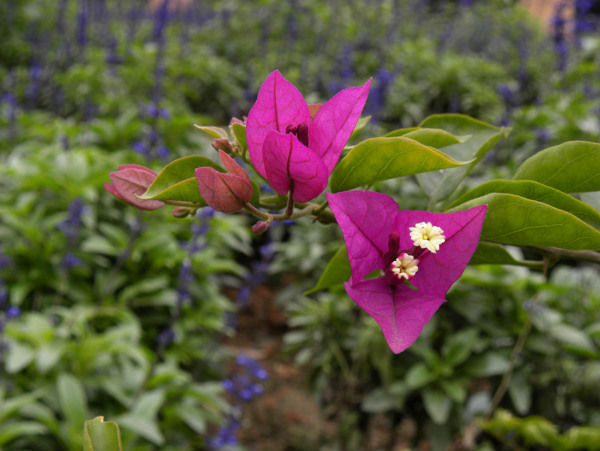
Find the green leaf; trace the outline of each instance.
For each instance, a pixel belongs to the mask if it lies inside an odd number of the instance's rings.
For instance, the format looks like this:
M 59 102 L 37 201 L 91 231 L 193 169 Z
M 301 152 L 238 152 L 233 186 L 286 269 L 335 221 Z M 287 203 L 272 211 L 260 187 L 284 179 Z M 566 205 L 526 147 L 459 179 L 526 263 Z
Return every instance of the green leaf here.
M 16 412 L 25 406 L 34 403 L 42 394 L 41 390 L 38 390 L 32 393 L 28 393 L 0 401 L 0 424 L 4 423 L 9 418 Z
M 17 373 L 29 365 L 35 359 L 35 350 L 28 345 L 17 342 L 14 342 L 9 349 L 6 361 L 6 371 L 9 373 Z
M 487 211 L 481 235 L 482 240 L 521 246 L 550 246 L 572 250 L 600 250 L 600 232 L 570 213 L 564 211 L 543 203 L 511 194 L 494 193 L 483 196 L 464 203 L 452 210 L 463 210 L 481 205 L 488 205 Z
M 546 419 L 538 416 L 530 416 L 524 420 L 519 432 L 528 446 L 537 445 L 550 446 L 559 444 L 560 438 L 555 426 Z
M 367 117 L 362 117 L 358 120 L 356 125 L 351 135 L 350 139 L 353 137 L 369 123 L 371 119 L 371 116 L 365 116 Z
M 350 279 L 352 273 L 347 253 L 347 248 L 344 243 L 337 251 L 324 270 L 316 285 L 304 294 L 307 295 L 342 284 Z
M 78 431 L 88 416 L 87 401 L 83 387 L 79 381 L 72 375 L 67 373 L 63 373 L 58 376 L 57 387 L 58 396 L 62 411 L 67 421 L 73 425 L 77 425 Z
M 173 196 L 180 193 L 186 196 L 186 200 L 190 198 L 196 199 L 200 199 L 199 202 L 204 202 L 201 198 L 195 177 L 195 169 L 199 167 L 211 167 L 220 172 L 225 172 L 225 170 L 208 158 L 201 156 L 188 156 L 176 160 L 167 165 L 160 173 L 144 194 L 138 197 L 145 200 L 185 200 L 183 199 L 174 199 Z M 173 192 L 160 195 L 171 188 Z M 192 191 L 191 180 L 196 184 Z M 194 202 L 199 200 L 188 200 Z
M 413 365 L 407 372 L 405 379 L 406 385 L 413 390 L 419 389 L 429 384 L 438 378 L 438 375 L 434 372 L 423 362 L 420 362 Z
M 230 129 L 234 138 L 235 142 L 237 143 L 239 147 L 242 152 L 246 152 L 248 149 L 246 134 L 246 126 L 242 124 L 236 123 L 230 124 Z
M 461 161 L 472 161 L 469 165 L 453 171 L 443 171 L 417 175 L 417 180 L 433 203 L 443 200 L 452 194 L 466 176 L 500 140 L 504 138 L 507 134 L 505 129 L 492 126 L 464 115 L 454 114 L 444 114 L 427 117 L 419 126 L 423 128 L 443 129 L 456 136 L 470 135 L 470 139 L 444 148 L 445 152 L 453 159 Z
M 581 426 L 577 427 L 573 427 L 563 434 L 564 444 L 568 449 L 579 450 L 596 450 L 600 449 L 600 427 L 596 426 Z
M 489 264 L 503 264 L 521 266 L 527 267 L 533 269 L 543 269 L 543 262 L 527 261 L 515 259 L 505 247 L 500 244 L 484 241 L 480 241 L 474 254 L 469 263 L 470 265 Z
M 464 385 L 457 381 L 451 380 L 441 380 L 440 384 L 445 393 L 455 402 L 461 404 L 465 401 L 467 394 L 466 389 Z
M 354 146 L 346 156 L 342 159 L 333 172 L 330 180 L 332 192 L 346 191 L 361 186 L 370 185 L 379 181 L 410 175 L 417 173 L 461 166 L 470 163 L 455 160 L 442 152 L 411 139 L 403 137 L 384 138 L 369 139 Z
M 565 143 L 540 151 L 525 161 L 519 168 L 513 178 L 517 180 L 534 180 L 562 191 L 574 193 L 579 192 L 600 191 L 600 144 L 588 142 L 574 141 Z
M 590 358 L 596 358 L 598 354 L 597 350 L 589 336 L 586 333 L 575 327 L 567 324 L 558 324 L 548 329 L 548 333 L 563 344 L 566 349 L 574 353 Z
M 104 418 L 100 416 L 92 420 L 86 420 L 84 427 L 84 451 L 122 451 L 122 447 L 119 426 L 113 422 L 104 422 Z
M 131 414 L 126 414 L 118 419 L 118 423 L 124 428 L 131 430 L 140 436 L 159 446 L 164 445 L 164 437 L 161 432 L 156 421 Z
M 479 340 L 477 328 L 468 328 L 455 333 L 446 340 L 442 348 L 442 356 L 445 361 L 454 367 L 462 363 L 470 356 L 475 345 Z
M 47 433 L 47 429 L 44 425 L 34 422 L 26 422 L 8 422 L 0 425 L 0 447 L 1 447 L 15 439 L 21 438 L 32 435 L 41 435 Z
M 463 142 L 459 138 L 444 130 L 428 128 L 414 128 L 412 129 L 408 129 L 398 130 L 385 135 L 385 137 L 401 136 L 412 139 L 424 145 L 436 148 L 446 147 Z
M 461 197 L 451 204 L 451 208 L 459 205 L 467 201 L 492 193 L 501 193 L 512 194 L 547 204 L 561 210 L 571 213 L 596 228 L 600 228 L 600 213 L 588 205 L 561 191 L 539 183 L 534 181 L 525 181 L 493 180 L 477 187 L 461 196 Z
M 508 389 L 509 394 L 516 411 L 521 415 L 524 415 L 528 413 L 531 406 L 532 394 L 532 389 L 528 379 L 528 374 L 521 369 L 516 369 L 512 376 Z
M 443 424 L 447 422 L 449 418 L 452 406 L 452 400 L 441 390 L 428 387 L 423 392 L 423 398 L 425 409 L 435 424 Z
M 195 125 L 193 126 L 202 131 L 208 135 L 214 138 L 226 138 L 228 137 L 227 132 L 223 129 L 218 127 L 212 126 L 202 126 L 194 124 Z
M 465 372 L 469 375 L 475 377 L 482 377 L 498 375 L 506 372 L 510 365 L 509 360 L 502 354 L 493 351 L 489 351 L 484 354 L 471 358 L 465 368 Z

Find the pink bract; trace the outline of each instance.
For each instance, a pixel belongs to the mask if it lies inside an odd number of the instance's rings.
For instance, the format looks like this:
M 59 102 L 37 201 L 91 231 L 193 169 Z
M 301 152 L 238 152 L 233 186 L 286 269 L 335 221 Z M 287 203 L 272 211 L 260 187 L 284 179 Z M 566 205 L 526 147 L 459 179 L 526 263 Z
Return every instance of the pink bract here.
M 294 201 L 305 202 L 319 195 L 325 189 L 330 175 L 338 161 L 342 151 L 356 125 L 367 99 L 371 80 L 361 86 L 342 90 L 322 106 L 309 106 L 295 86 L 283 78 L 279 71 L 272 72 L 260 88 L 257 100 L 248 115 L 246 130 L 247 143 L 252 162 L 257 171 L 270 182 L 274 190 L 283 196 L 291 191 Z
M 327 198 L 343 234 L 348 250 L 348 255 L 352 271 L 352 278 L 345 285 L 347 293 L 359 306 L 375 319 L 382 329 L 387 342 L 394 353 L 402 352 L 416 340 L 425 325 L 445 300 L 445 295 L 455 281 L 462 275 L 478 244 L 487 205 L 453 213 L 432 213 L 424 211 L 400 211 L 396 201 L 384 194 L 367 191 L 350 191 L 336 194 L 327 194 Z M 416 290 L 401 282 L 384 276 L 373 279 L 363 280 L 366 275 L 376 270 L 388 270 L 391 260 L 414 247 L 408 229 L 421 222 L 430 222 L 444 230 L 445 241 L 437 252 L 422 251 L 419 257 L 418 272 L 409 282 Z
M 243 205 L 252 199 L 253 189 L 248 175 L 231 157 L 221 150 L 220 157 L 223 164 L 229 173 L 222 173 L 211 167 L 201 167 L 196 169 L 195 173 L 201 195 L 208 205 L 215 210 L 224 213 L 231 213 L 236 212 L 242 209 Z
M 114 196 L 142 210 L 156 210 L 164 205 L 163 201 L 153 200 L 145 200 L 139 199 L 135 196 L 143 194 L 152 183 L 157 176 L 155 172 L 143 166 L 135 164 L 121 165 L 118 171 L 110 173 L 109 176 L 114 185 L 104 183 L 104 187 Z

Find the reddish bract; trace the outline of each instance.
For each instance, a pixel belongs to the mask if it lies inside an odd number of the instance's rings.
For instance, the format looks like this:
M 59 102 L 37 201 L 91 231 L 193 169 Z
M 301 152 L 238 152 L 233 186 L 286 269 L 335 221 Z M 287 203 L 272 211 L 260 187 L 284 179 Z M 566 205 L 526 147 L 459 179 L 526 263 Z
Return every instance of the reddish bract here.
M 157 176 L 155 172 L 143 166 L 135 164 L 129 164 L 127 165 L 119 166 L 119 170 L 115 172 L 110 173 L 109 176 L 114 185 L 104 183 L 105 188 L 116 197 L 142 210 L 154 210 L 160 208 L 165 204 L 161 201 L 155 200 L 145 200 L 139 199 L 135 196 L 145 193 L 148 188 Z
M 231 213 L 239 211 L 246 203 L 250 202 L 253 193 L 253 189 L 248 175 L 231 157 L 221 150 L 220 157 L 223 164 L 229 173 L 222 173 L 211 167 L 201 167 L 196 169 L 195 173 L 201 195 L 208 205 L 215 210 L 224 213 Z
M 445 295 L 452 285 L 462 274 L 478 244 L 487 206 L 481 206 L 464 211 L 444 214 L 421 211 L 400 211 L 396 201 L 384 194 L 367 191 L 350 191 L 336 194 L 327 194 L 328 201 L 344 236 L 352 272 L 351 280 L 345 283 L 347 293 L 359 306 L 375 319 L 382 329 L 387 342 L 394 353 L 398 353 L 409 347 L 417 338 L 426 324 L 445 299 Z M 390 263 L 402 253 L 415 248 L 408 229 L 420 222 L 430 222 L 443 229 L 445 241 L 435 254 L 425 250 L 419 250 L 419 269 L 409 282 L 416 290 L 405 284 L 403 280 L 395 280 L 389 276 Z M 365 276 L 376 270 L 382 270 L 386 275 L 373 279 L 363 280 Z
M 338 161 L 342 151 L 354 129 L 366 102 L 371 80 L 362 86 L 350 88 L 340 92 L 319 108 L 313 106 L 309 107 L 300 92 L 276 70 L 265 81 L 261 87 L 257 99 L 248 116 L 246 130 L 248 148 L 252 162 L 257 171 L 270 182 L 274 190 L 281 195 L 291 192 L 293 200 L 300 202 L 307 202 L 322 193 L 326 186 L 330 175 Z

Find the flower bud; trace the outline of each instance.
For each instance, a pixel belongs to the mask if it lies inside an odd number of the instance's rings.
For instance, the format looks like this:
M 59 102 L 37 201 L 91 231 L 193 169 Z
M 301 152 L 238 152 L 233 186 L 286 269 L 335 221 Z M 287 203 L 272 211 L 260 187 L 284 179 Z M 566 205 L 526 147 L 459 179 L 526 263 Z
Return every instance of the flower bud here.
M 270 222 L 264 221 L 259 221 L 251 227 L 252 232 L 258 235 L 265 233 L 268 229 L 270 225 Z
M 229 154 L 233 151 L 233 148 L 231 142 L 226 138 L 215 138 L 212 142 L 211 144 L 214 149 L 218 151 L 223 151 Z
M 171 213 L 172 215 L 177 218 L 184 218 L 190 215 L 192 209 L 185 207 L 177 206 Z

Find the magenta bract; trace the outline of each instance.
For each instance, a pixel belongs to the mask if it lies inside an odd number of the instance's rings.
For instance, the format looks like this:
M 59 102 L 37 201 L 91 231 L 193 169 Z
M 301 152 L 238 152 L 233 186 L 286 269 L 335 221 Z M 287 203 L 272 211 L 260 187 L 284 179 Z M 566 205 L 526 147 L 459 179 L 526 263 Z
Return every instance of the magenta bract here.
M 283 196 L 291 191 L 293 200 L 300 202 L 307 202 L 320 194 L 325 189 L 330 175 L 338 161 L 342 151 L 356 125 L 367 99 L 371 80 L 362 86 L 346 89 L 338 93 L 324 105 L 308 105 L 300 92 L 276 70 L 265 81 L 261 87 L 257 99 L 248 116 L 246 130 L 247 142 L 252 162 L 257 171 L 270 182 L 274 190 Z
M 367 191 L 350 191 L 336 194 L 327 194 L 327 198 L 343 234 L 348 250 L 348 255 L 352 271 L 352 278 L 345 285 L 347 293 L 358 305 L 375 319 L 382 329 L 387 342 L 394 353 L 399 353 L 407 348 L 415 341 L 430 318 L 445 300 L 445 295 L 452 285 L 462 274 L 478 244 L 487 206 L 482 206 L 464 211 L 444 214 L 421 211 L 400 211 L 396 201 L 384 194 Z M 445 240 L 435 253 L 415 246 L 408 230 L 418 224 L 428 222 L 442 229 Z M 418 261 L 418 270 L 410 279 L 411 288 L 403 279 L 395 278 L 390 269 L 392 262 L 405 253 L 413 255 Z M 365 275 L 380 269 L 384 275 L 373 279 L 363 280 Z
M 121 165 L 118 171 L 110 173 L 109 176 L 114 185 L 104 183 L 105 188 L 116 197 L 142 210 L 156 210 L 164 205 L 163 201 L 153 200 L 145 200 L 139 199 L 135 196 L 145 193 L 148 188 L 157 176 L 155 172 L 143 166 L 135 164 Z
M 224 213 L 231 213 L 239 211 L 243 206 L 251 200 L 253 191 L 248 174 L 228 155 L 220 149 L 220 157 L 223 164 L 229 173 L 222 173 L 211 167 L 202 167 L 195 169 L 195 173 L 201 195 L 208 205 L 215 210 Z

